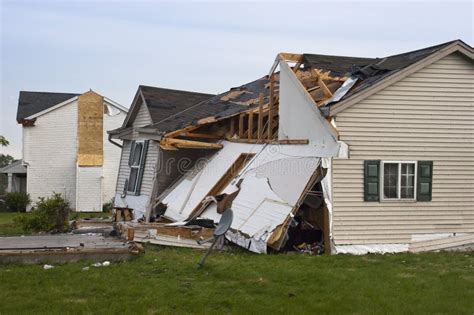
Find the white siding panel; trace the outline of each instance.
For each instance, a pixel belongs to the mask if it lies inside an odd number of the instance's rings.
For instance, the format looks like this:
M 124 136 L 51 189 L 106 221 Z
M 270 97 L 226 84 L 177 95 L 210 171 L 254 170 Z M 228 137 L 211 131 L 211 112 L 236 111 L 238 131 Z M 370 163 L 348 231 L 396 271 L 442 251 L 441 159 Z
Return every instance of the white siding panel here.
M 453 54 L 419 71 L 343 111 L 337 115 L 337 126 L 341 140 L 347 143 L 350 149 L 350 160 L 334 159 L 333 170 L 333 236 L 336 244 L 409 243 L 413 234 L 448 233 L 474 233 L 474 63 L 458 54 Z M 431 202 L 363 202 L 363 160 L 375 160 L 430 160 L 434 161 L 433 178 L 433 193 Z
M 121 155 L 121 149 L 108 141 L 108 136 L 107 131 L 115 129 L 121 126 L 126 115 L 126 113 L 121 111 L 118 115 L 110 116 L 108 114 L 104 114 L 104 119 L 103 123 L 104 129 L 104 137 L 103 141 L 104 147 L 103 178 L 102 193 L 102 199 L 104 203 L 109 202 L 115 195 L 115 190 L 119 171 Z
M 129 178 L 130 172 L 130 168 L 128 164 L 132 141 L 125 139 L 121 153 L 119 174 L 117 179 L 115 201 L 115 205 L 119 207 L 129 207 L 133 209 L 136 216 L 138 218 L 145 214 L 146 209 L 153 187 L 153 180 L 156 170 L 159 153 L 159 147 L 157 143 L 153 141 L 150 141 L 147 154 L 140 192 L 140 196 L 128 195 L 124 198 L 121 197 L 124 191 L 125 181 Z M 141 104 L 132 126 L 135 128 L 143 127 L 152 123 L 151 117 L 147 107 Z M 133 131 L 132 140 L 145 140 L 138 137 L 137 132 Z
M 102 212 L 102 197 L 101 193 L 103 180 L 102 177 L 102 167 L 77 167 L 77 186 L 76 184 L 77 193 L 78 199 L 77 197 L 76 211 L 85 212 Z
M 53 192 L 62 193 L 74 209 L 76 202 L 76 163 L 77 141 L 77 101 L 76 101 L 38 117 L 33 127 L 23 127 L 23 156 L 24 160 L 28 165 L 27 186 L 27 190 L 31 197 L 33 204 L 37 201 L 39 197 L 49 197 Z

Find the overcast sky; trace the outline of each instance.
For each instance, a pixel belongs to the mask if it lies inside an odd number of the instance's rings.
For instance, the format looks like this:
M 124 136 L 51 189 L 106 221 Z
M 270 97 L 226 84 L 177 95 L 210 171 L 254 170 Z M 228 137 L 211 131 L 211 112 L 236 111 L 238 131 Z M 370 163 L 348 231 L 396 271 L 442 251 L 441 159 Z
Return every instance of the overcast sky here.
M 1 1 L 1 76 L 0 133 L 11 141 L 10 147 L 1 150 L 21 159 L 21 127 L 15 121 L 19 90 L 80 93 L 92 89 L 128 107 L 139 84 L 186 90 L 218 93 L 260 77 L 268 72 L 277 53 L 286 52 L 380 57 L 426 47 L 459 38 L 473 46 L 473 2 L 410 2 L 404 1 L 384 2 L 380 1 L 362 2 L 347 1 L 315 2 L 227 2 L 219 1 L 186 3 L 182 1 L 177 2 L 73 1 Z

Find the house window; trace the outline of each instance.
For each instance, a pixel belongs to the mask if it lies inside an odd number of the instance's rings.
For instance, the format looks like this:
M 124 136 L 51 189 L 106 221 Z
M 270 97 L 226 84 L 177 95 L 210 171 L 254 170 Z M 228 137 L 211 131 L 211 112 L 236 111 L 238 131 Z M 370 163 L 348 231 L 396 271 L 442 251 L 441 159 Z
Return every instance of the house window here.
M 416 166 L 417 162 L 407 162 L 381 161 L 381 200 L 415 200 L 416 192 Z
M 148 141 L 133 141 L 131 145 L 131 149 L 130 153 L 129 160 L 130 173 L 127 185 L 127 191 L 133 193 L 137 195 L 139 194 L 144 167 L 145 164 Z

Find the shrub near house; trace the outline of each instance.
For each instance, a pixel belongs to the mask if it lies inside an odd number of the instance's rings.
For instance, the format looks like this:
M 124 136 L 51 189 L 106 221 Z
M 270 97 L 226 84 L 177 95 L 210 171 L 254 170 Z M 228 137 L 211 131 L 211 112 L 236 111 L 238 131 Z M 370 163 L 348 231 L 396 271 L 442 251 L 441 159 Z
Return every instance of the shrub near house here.
M 26 211 L 26 207 L 30 204 L 31 201 L 29 195 L 24 193 L 18 192 L 13 192 L 5 195 L 4 200 L 4 209 L 9 212 L 24 212 Z
M 63 232 L 67 231 L 69 227 L 68 224 L 69 213 L 71 212 L 69 202 L 64 199 L 62 195 L 58 193 L 54 193 L 51 197 L 45 198 L 41 198 L 36 204 L 31 214 L 19 216 L 14 220 L 21 225 L 24 231 L 29 231 L 38 232 L 42 231 L 47 232 Z

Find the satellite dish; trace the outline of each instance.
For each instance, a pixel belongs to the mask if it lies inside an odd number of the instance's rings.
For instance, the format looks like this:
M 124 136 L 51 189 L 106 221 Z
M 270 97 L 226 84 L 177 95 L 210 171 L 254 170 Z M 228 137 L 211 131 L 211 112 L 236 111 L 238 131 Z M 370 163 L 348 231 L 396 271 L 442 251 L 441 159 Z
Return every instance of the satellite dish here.
M 231 226 L 233 219 L 233 214 L 232 210 L 229 208 L 223 212 L 217 227 L 216 228 L 214 232 L 214 237 L 213 241 L 211 245 L 199 263 L 198 266 L 200 269 L 204 264 L 206 259 L 219 239 L 222 239 Z
M 224 235 L 229 229 L 232 223 L 233 219 L 233 213 L 231 209 L 226 209 L 228 210 L 225 210 L 221 217 L 217 227 L 216 228 L 214 232 L 214 236 L 218 237 L 219 236 Z

